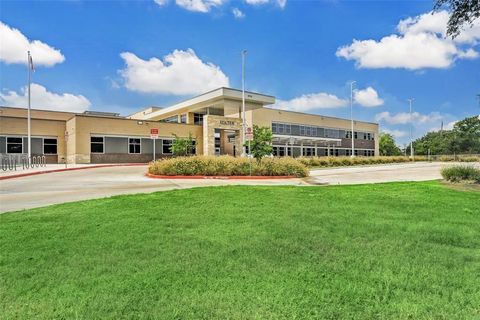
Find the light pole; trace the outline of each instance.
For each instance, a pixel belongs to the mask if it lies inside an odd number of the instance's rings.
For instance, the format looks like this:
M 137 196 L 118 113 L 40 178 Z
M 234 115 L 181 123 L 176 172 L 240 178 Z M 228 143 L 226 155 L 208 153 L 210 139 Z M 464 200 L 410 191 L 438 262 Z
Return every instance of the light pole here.
M 353 157 L 355 156 L 354 151 L 354 130 L 353 111 L 353 85 L 357 82 L 355 81 L 351 81 L 350 84 L 351 93 L 350 97 L 351 117 L 351 157 Z
M 414 156 L 413 145 L 413 127 L 412 108 L 412 103 L 414 100 L 414 98 L 411 98 L 406 100 L 410 101 L 409 102 L 409 109 L 410 127 L 410 156 L 413 161 Z
M 246 126 L 245 105 L 245 57 L 247 53 L 247 50 L 242 50 L 242 130 L 242 156 L 246 156 L 246 149 L 245 145 L 246 137 Z

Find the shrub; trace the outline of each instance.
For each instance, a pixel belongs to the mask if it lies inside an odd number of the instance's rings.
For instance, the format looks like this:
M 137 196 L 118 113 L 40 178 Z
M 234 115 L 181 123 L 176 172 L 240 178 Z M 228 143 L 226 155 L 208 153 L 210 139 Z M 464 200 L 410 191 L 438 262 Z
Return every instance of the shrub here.
M 250 174 L 250 165 L 253 176 L 292 176 L 303 177 L 308 176 L 308 171 L 307 166 L 296 160 L 290 157 L 276 158 L 264 158 L 259 161 L 251 160 L 244 158 L 237 158 L 229 156 L 221 156 L 217 157 L 211 156 L 192 156 L 190 157 L 179 157 L 167 159 L 163 159 L 150 163 L 148 170 L 149 173 L 159 175 L 180 175 L 191 176 L 195 175 L 214 176 L 246 176 Z
M 441 173 L 444 179 L 451 182 L 469 182 L 480 183 L 480 169 L 467 165 L 456 165 L 452 166 L 446 167 L 441 170 Z

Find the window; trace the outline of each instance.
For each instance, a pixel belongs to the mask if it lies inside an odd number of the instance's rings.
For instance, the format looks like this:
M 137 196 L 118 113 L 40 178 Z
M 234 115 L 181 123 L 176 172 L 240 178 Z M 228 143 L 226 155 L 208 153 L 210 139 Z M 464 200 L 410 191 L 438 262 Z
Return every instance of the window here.
M 274 134 L 278 132 L 277 129 L 277 123 L 272 123 L 272 133 L 274 133 Z
M 23 151 L 23 145 L 22 138 L 16 137 L 7 137 L 7 153 L 22 153 Z
M 186 114 L 182 114 L 180 117 L 180 123 L 185 124 L 187 123 L 187 116 Z
M 354 139 L 358 139 L 358 132 L 354 132 Z
M 141 139 L 139 138 L 129 138 L 129 153 L 132 154 L 140 154 L 141 152 Z
M 346 131 L 345 138 L 351 138 L 352 137 L 351 132 L 352 131 Z
M 366 139 L 369 140 L 373 140 L 371 138 L 371 134 L 369 133 L 367 133 L 367 135 Z
M 278 124 L 277 126 L 277 130 L 279 134 L 283 134 L 284 132 L 284 124 Z
M 305 134 L 305 126 L 300 126 L 300 135 L 304 136 Z
M 290 134 L 291 132 L 291 125 L 287 124 L 285 126 L 285 134 Z
M 178 116 L 176 115 L 174 116 L 172 116 L 162 120 L 163 122 L 170 123 L 178 123 Z
M 165 154 L 172 154 L 172 153 L 171 149 L 173 140 L 171 139 L 163 139 L 162 142 L 162 153 Z
M 314 154 L 314 149 L 309 147 L 304 147 L 303 150 L 303 154 L 301 155 L 306 156 L 313 156 Z
M 57 154 L 57 139 L 45 139 L 47 138 L 43 139 L 43 153 L 46 154 Z
M 91 137 L 91 153 L 104 153 L 104 137 Z
M 197 125 L 202 125 L 203 123 L 203 116 L 205 115 L 202 115 L 204 114 L 194 113 L 194 124 Z

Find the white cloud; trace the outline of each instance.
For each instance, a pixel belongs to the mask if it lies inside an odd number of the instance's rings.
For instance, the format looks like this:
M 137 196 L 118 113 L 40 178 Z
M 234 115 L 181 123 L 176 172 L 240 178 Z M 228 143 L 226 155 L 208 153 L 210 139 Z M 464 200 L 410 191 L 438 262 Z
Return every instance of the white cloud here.
M 276 4 L 282 9 L 286 6 L 287 0 L 245 0 L 245 1 L 247 4 L 255 6 L 262 5 L 270 3 L 274 3 Z
M 347 100 L 341 99 L 334 95 L 325 93 L 314 93 L 310 94 L 306 94 L 286 101 L 284 100 L 278 100 L 275 106 L 277 108 L 287 110 L 303 112 L 311 110 L 318 109 L 337 108 L 346 106 L 349 102 Z
M 91 105 L 90 101 L 82 95 L 76 95 L 69 93 L 58 94 L 49 91 L 43 86 L 32 82 L 31 87 L 31 104 L 32 108 L 61 111 L 82 112 L 88 109 Z M 0 101 L 7 106 L 18 107 L 28 107 L 28 96 L 27 87 L 22 88 L 20 93 L 13 91 L 9 91 L 5 93 L 0 93 Z
M 129 52 L 120 53 L 126 64 L 125 69 L 119 71 L 125 82 L 125 87 L 130 90 L 139 92 L 181 95 L 197 94 L 223 86 L 229 86 L 229 80 L 219 67 L 209 62 L 202 62 L 191 48 L 185 51 L 175 50 L 166 56 L 162 60 L 154 57 L 148 60 L 144 60 Z
M 237 8 L 233 8 L 232 11 L 233 14 L 235 18 L 240 19 L 244 18 L 245 16 L 245 15 L 241 10 Z
M 187 10 L 196 12 L 200 12 L 204 13 L 209 12 L 212 7 L 218 7 L 222 5 L 227 1 L 224 0 L 176 0 L 176 4 L 181 7 Z
M 408 18 L 399 22 L 397 26 L 398 34 L 393 34 L 384 37 L 378 41 L 374 40 L 353 40 L 352 44 L 337 48 L 336 56 L 350 60 L 354 60 L 358 68 L 402 68 L 413 70 L 428 68 L 449 68 L 457 59 L 474 59 L 480 55 L 473 48 L 480 39 L 480 20 L 476 21 L 472 28 L 465 30 L 454 40 L 446 37 L 446 30 L 448 19 L 448 13 L 444 11 L 428 13 L 412 18 Z
M 397 138 L 402 138 L 407 136 L 409 132 L 395 129 L 390 130 L 392 129 L 383 128 L 382 131 L 382 132 L 390 134 L 394 137 Z
M 66 59 L 65 58 L 60 51 L 38 40 L 31 41 L 17 29 L 8 26 L 0 21 L 0 60 L 8 64 L 27 64 L 27 51 L 31 52 L 33 62 L 35 66 L 45 66 L 49 67 L 62 62 Z
M 169 0 L 154 0 L 154 2 L 160 6 L 163 6 L 167 4 Z
M 413 123 L 422 124 L 430 122 L 434 122 L 438 121 L 442 119 L 442 115 L 436 112 L 433 112 L 429 114 L 422 114 L 418 112 L 413 112 L 410 117 L 410 113 L 406 112 L 401 112 L 394 115 L 389 112 L 385 111 L 385 112 L 378 113 L 375 117 L 375 121 L 383 121 L 390 124 L 404 124 Z
M 359 104 L 365 107 L 374 107 L 378 106 L 383 105 L 384 101 L 384 100 L 379 97 L 377 92 L 374 88 L 370 87 L 367 88 L 362 90 L 359 90 L 355 91 L 354 96 L 354 100 Z

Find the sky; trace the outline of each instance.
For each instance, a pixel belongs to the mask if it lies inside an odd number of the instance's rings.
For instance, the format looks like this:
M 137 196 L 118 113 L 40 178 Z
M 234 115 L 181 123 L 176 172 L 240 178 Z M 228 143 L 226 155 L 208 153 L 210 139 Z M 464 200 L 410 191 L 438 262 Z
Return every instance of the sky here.
M 416 138 L 431 130 L 448 129 L 457 121 L 480 113 L 480 102 L 476 97 L 480 92 L 480 20 L 453 40 L 445 35 L 448 12 L 441 10 L 432 14 L 433 1 L 351 1 L 329 0 L 322 1 L 278 0 L 147 0 L 142 1 L 0 1 L 0 105 L 25 107 L 28 69 L 26 50 L 31 50 L 35 71 L 32 75 L 32 108 L 80 112 L 91 110 L 117 112 L 125 116 L 148 106 L 167 106 L 221 86 L 241 88 L 241 51 L 247 50 L 245 72 L 247 90 L 273 95 L 277 98 L 275 108 L 346 118 L 350 118 L 350 82 L 354 81 L 353 118 L 379 123 L 381 131 L 393 134 L 400 146 L 410 141 L 410 125 Z M 409 113 L 409 98 L 414 98 L 412 117 Z

